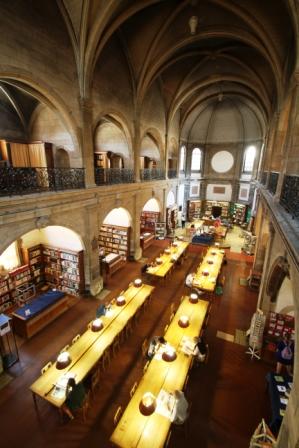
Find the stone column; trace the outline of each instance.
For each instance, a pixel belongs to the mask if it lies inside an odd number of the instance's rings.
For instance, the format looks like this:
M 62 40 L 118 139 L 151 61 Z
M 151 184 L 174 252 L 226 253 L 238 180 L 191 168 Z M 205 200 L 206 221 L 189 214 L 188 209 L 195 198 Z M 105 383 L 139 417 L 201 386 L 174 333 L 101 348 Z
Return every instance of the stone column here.
M 134 166 L 134 172 L 135 182 L 140 182 L 140 153 L 141 143 L 140 126 L 140 122 L 139 115 L 135 118 L 134 123 L 134 133 L 133 142 Z
M 168 177 L 168 135 L 166 131 L 165 135 L 165 139 L 164 162 L 165 178 L 167 181 Z
M 98 244 L 98 234 L 99 230 L 97 208 L 98 210 L 98 205 L 96 204 L 91 206 L 86 207 L 84 215 L 86 232 L 86 236 L 85 240 L 87 243 L 85 258 L 85 274 L 87 290 L 90 290 L 91 295 L 97 296 L 103 288 L 103 279 L 100 273 L 99 255 Z
M 82 98 L 80 100 L 81 117 L 82 123 L 82 143 L 83 165 L 85 169 L 85 179 L 86 187 L 95 187 L 94 166 L 94 147 L 92 133 L 92 104 L 89 100 Z
M 275 234 L 275 230 L 271 222 L 268 223 L 269 231 L 269 238 L 267 243 L 267 247 L 265 249 L 265 253 L 263 271 L 259 292 L 257 307 L 267 313 L 270 307 L 270 299 L 267 294 L 266 290 L 270 269 L 271 269 L 270 262 L 272 251 L 272 247 Z

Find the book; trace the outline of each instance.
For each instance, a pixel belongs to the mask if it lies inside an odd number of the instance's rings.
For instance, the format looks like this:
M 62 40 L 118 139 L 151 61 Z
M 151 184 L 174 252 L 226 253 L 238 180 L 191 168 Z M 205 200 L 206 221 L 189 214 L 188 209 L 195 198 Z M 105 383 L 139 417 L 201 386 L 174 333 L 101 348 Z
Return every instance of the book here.
M 284 380 L 282 376 L 276 375 L 274 377 L 275 381 L 280 382 L 284 382 Z
M 277 388 L 279 392 L 284 392 L 282 393 L 286 392 L 286 387 L 285 386 L 277 385 Z

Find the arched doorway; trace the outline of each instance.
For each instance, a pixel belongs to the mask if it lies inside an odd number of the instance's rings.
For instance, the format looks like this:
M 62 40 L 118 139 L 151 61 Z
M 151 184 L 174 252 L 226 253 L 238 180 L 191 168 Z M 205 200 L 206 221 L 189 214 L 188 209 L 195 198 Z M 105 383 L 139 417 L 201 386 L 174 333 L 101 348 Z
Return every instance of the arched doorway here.
M 178 222 L 178 209 L 173 191 L 170 190 L 167 196 L 166 201 L 166 228 L 167 234 L 173 234 L 177 226 Z
M 33 230 L 23 235 L 17 240 L 11 243 L 0 256 L 0 263 L 2 274 L 1 287 L 3 291 L 7 289 L 5 294 L 1 296 L 0 312 L 8 312 L 38 295 L 41 290 L 52 289 L 58 290 L 71 295 L 79 296 L 85 290 L 84 269 L 84 245 L 79 235 L 72 230 L 61 226 L 48 226 L 43 228 Z
M 125 209 L 121 207 L 112 209 L 106 216 L 100 228 L 99 239 L 98 238 L 101 268 L 101 272 L 107 278 L 119 269 L 125 265 L 130 253 L 130 238 L 132 223 L 132 219 L 129 212 Z

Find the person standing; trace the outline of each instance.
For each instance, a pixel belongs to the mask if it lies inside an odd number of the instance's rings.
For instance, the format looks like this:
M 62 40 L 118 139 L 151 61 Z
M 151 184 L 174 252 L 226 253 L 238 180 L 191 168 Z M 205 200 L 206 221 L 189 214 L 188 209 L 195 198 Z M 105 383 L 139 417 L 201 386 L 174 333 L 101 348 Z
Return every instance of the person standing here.
M 186 216 L 184 212 L 182 212 L 181 218 L 182 228 L 185 228 Z
M 282 367 L 285 366 L 287 371 L 289 375 L 292 375 L 292 368 L 294 353 L 294 342 L 292 341 L 289 333 L 285 333 L 282 340 L 278 343 L 276 351 L 276 358 L 277 362 L 276 367 L 276 374 L 280 374 L 282 370 Z

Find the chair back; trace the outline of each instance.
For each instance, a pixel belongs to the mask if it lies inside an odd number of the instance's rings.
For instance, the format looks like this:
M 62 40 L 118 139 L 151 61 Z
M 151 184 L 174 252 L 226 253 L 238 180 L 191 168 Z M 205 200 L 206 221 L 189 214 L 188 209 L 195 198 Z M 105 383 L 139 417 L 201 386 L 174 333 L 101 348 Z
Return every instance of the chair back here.
M 147 338 L 145 338 L 142 344 L 142 353 L 143 357 L 147 357 L 146 356 L 148 348 L 148 342 Z
M 132 387 L 130 391 L 130 396 L 131 398 L 134 394 L 137 388 L 138 383 L 136 382 L 135 382 Z
M 73 344 L 79 340 L 81 336 L 82 335 L 78 334 L 72 339 L 72 344 Z
M 52 362 L 51 361 L 49 362 L 41 369 L 41 373 L 42 375 L 52 366 Z
M 119 406 L 116 411 L 114 416 L 113 421 L 114 425 L 116 426 L 118 422 L 120 419 L 122 412 L 122 408 L 123 407 Z

